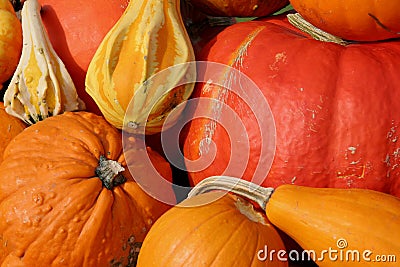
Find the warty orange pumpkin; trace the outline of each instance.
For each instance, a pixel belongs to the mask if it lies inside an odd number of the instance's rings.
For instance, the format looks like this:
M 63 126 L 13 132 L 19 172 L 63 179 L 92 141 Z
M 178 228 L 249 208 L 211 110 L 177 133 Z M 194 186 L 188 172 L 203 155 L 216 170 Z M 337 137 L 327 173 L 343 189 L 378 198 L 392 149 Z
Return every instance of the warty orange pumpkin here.
M 243 197 L 256 203 L 266 212 L 267 217 L 272 224 L 290 236 L 304 249 L 304 253 L 301 257 L 306 259 L 311 258 L 321 267 L 383 266 L 392 267 L 397 266 L 396 262 L 400 256 L 400 245 L 398 241 L 400 237 L 400 199 L 394 196 L 372 190 L 356 188 L 349 189 L 327 188 L 317 188 L 287 184 L 272 188 L 265 188 L 239 178 L 219 176 L 207 178 L 194 187 L 189 194 L 189 198 L 197 197 L 203 193 L 214 190 L 225 190 Z
M 211 192 L 185 200 L 162 215 L 151 228 L 142 245 L 138 260 L 138 267 L 153 267 L 216 266 L 276 266 L 283 267 L 288 266 L 288 262 L 284 260 L 279 260 L 276 255 L 270 258 L 268 254 L 264 261 L 265 246 L 267 246 L 269 251 L 281 252 L 285 250 L 284 244 L 275 228 L 271 225 L 262 212 L 254 210 L 252 205 L 246 200 L 240 197 L 232 195 L 222 195 L 217 192 Z
M 133 178 L 135 174 L 128 171 L 127 166 L 135 163 L 135 139 L 130 139 L 131 144 L 126 144 L 123 151 L 121 133 L 105 121 L 103 117 L 86 112 L 69 112 L 46 119 L 29 127 L 10 142 L 4 153 L 4 160 L 0 166 L 0 265 L 5 266 L 36 266 L 39 262 L 41 266 L 61 265 L 74 266 L 130 266 L 137 255 L 137 250 L 151 226 L 170 206 L 160 202 L 145 193 Z M 148 148 L 148 154 L 158 172 L 168 180 L 172 179 L 169 164 L 158 154 Z M 132 167 L 141 173 L 145 172 L 139 163 Z M 169 193 L 173 196 L 172 188 Z

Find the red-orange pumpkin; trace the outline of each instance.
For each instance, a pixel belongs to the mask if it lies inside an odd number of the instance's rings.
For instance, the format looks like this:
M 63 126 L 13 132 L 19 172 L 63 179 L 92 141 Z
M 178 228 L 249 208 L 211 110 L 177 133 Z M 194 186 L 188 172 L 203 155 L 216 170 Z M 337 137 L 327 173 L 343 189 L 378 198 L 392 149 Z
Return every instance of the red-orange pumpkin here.
M 321 29 L 339 37 L 350 40 L 363 41 L 369 41 L 382 40 L 392 38 L 398 38 L 400 33 L 400 1 L 396 0 L 338 0 L 334 1 L 316 0 L 290 0 L 291 3 L 295 10 L 301 14 L 305 19 L 315 26 Z
M 187 161 L 210 157 L 214 142 L 216 150 L 215 158 L 204 170 L 189 170 L 191 182 L 195 184 L 209 176 L 222 174 L 251 180 L 256 171 L 264 186 L 276 187 L 281 184 L 291 184 L 325 187 L 349 188 L 356 187 L 374 189 L 400 196 L 400 86 L 400 41 L 354 44 L 344 46 L 333 43 L 317 41 L 290 25 L 284 15 L 257 21 L 238 23 L 225 29 L 205 48 L 200 59 L 223 63 L 238 69 L 254 81 L 262 93 L 260 99 L 251 99 L 255 104 L 268 101 L 276 128 L 276 136 L 262 143 L 262 135 L 267 129 L 260 130 L 250 107 L 230 91 L 209 83 L 199 84 L 195 90 L 193 97 L 210 98 L 216 101 L 196 108 L 210 114 L 212 118 L 198 118 L 191 121 L 184 143 L 184 153 Z M 229 106 L 238 116 L 235 121 L 225 121 L 225 127 L 234 124 L 241 119 L 249 139 L 249 149 L 237 140 L 229 140 L 236 132 L 227 132 L 215 120 L 223 121 L 228 118 L 228 111 L 220 102 Z M 273 159 L 265 157 L 260 158 L 261 146 L 266 146 L 276 139 L 276 149 Z M 231 155 L 234 145 L 242 155 L 249 151 L 249 159 L 244 160 L 239 153 Z M 241 87 L 240 78 L 228 80 L 232 87 Z M 260 114 L 268 115 L 267 110 L 254 110 Z M 224 170 L 231 164 L 229 173 Z M 247 95 L 255 95 L 248 90 Z
M 0 163 L 2 162 L 3 158 L 3 153 L 6 147 L 11 140 L 17 135 L 25 129 L 27 125 L 17 118 L 8 114 L 5 110 L 3 102 L 0 102 Z
M 104 118 L 87 112 L 68 112 L 47 119 L 29 127 L 11 141 L 4 153 L 4 160 L 0 166 L 0 265 L 5 266 L 49 266 L 53 265 L 78 266 L 133 266 L 132 262 L 137 255 L 137 249 L 152 225 L 160 215 L 171 207 L 154 199 L 145 193 L 133 179 L 132 174 L 127 169 L 127 165 L 131 165 L 130 169 L 143 173 L 144 166 L 135 163 L 135 139 L 129 139 L 123 154 L 121 133 L 106 122 Z M 168 163 L 158 154 L 149 149 L 148 153 L 156 168 L 165 179 L 171 180 L 171 170 Z M 108 171 L 116 175 L 106 176 Z
M 74 82 L 80 97 L 86 104 L 87 110 L 100 114 L 98 107 L 90 96 L 85 91 L 85 77 L 88 66 L 94 54 L 103 38 L 123 13 L 128 4 L 129 0 L 102 0 L 94 1 L 72 0 L 67 1 L 51 0 L 38 0 L 42 7 L 41 13 L 44 24 L 48 32 L 50 40 L 54 48 L 58 55 L 64 63 Z

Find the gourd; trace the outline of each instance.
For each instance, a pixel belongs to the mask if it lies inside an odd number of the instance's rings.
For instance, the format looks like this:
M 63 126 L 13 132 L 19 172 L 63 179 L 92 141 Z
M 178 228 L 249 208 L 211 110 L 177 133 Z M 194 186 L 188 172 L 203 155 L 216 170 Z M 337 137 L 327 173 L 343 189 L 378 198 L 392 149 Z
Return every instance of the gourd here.
M 0 102 L 0 164 L 3 159 L 3 153 L 6 147 L 11 140 L 17 135 L 25 129 L 27 125 L 25 124 L 20 120 L 6 113 L 3 102 Z
M 318 0 L 291 0 L 290 2 L 295 10 L 310 23 L 319 28 L 329 33 L 348 40 L 359 41 L 375 41 L 393 38 L 398 38 L 400 33 L 400 1 L 387 0 L 381 1 L 373 0 L 360 2 L 356 0 L 322 1 Z
M 271 0 L 267 1 L 263 0 L 243 0 L 239 1 L 231 0 L 188 0 L 188 2 L 197 8 L 201 11 L 209 15 L 214 16 L 241 17 L 261 17 L 270 15 L 279 10 L 289 4 L 289 0 Z
M 86 110 L 100 115 L 101 113 L 95 102 L 85 91 L 85 79 L 88 66 L 101 42 L 107 33 L 121 16 L 128 4 L 129 0 L 98 0 L 94 1 L 76 0 L 63 1 L 55 0 L 39 0 L 41 7 L 41 16 L 53 47 L 65 65 L 75 85 L 79 97 L 85 102 Z
M 272 259 L 267 257 L 266 261 L 262 261 L 266 245 L 268 250 L 285 251 L 284 245 L 277 231 L 268 221 L 260 211 L 256 211 L 250 203 L 241 197 L 227 194 L 223 195 L 217 192 L 210 192 L 183 201 L 179 205 L 172 208 L 160 217 L 150 230 L 143 243 L 138 258 L 138 267 L 163 266 L 167 267 L 192 266 L 288 266 L 288 261 L 279 261 L 276 256 Z
M 16 68 L 21 54 L 22 46 L 22 31 L 21 24 L 18 18 L 12 5 L 9 0 L 0 0 L 0 23 L 1 27 L 0 38 L 0 89 L 3 89 L 3 84 L 10 79 Z
M 400 199 L 391 195 L 372 190 L 355 188 L 349 189 L 327 188 L 316 188 L 286 184 L 275 188 L 264 188 L 242 179 L 230 177 L 208 177 L 193 188 L 189 195 L 189 199 L 203 193 L 213 190 L 225 190 L 255 202 L 264 210 L 271 223 L 294 239 L 320 267 L 343 266 L 376 266 L 381 258 L 380 266 L 394 266 L 395 260 L 399 257 L 400 246 L 397 240 L 400 236 Z
M 78 96 L 73 82 L 63 63 L 54 50 L 49 40 L 41 20 L 40 13 L 40 7 L 37 0 L 27 0 L 24 3 L 21 13 L 23 37 L 23 45 L 21 57 L 16 70 L 13 75 L 4 95 L 4 103 L 7 113 L 19 118 L 28 124 L 33 124 L 50 116 L 54 116 L 66 111 L 85 110 L 85 105 Z
M 170 127 L 182 111 L 182 108 L 175 108 L 188 99 L 193 89 L 196 73 L 195 64 L 190 64 L 194 59 L 193 49 L 181 17 L 179 0 L 167 1 L 145 0 L 147 1 L 131 1 L 121 17 L 107 34 L 98 48 L 89 66 L 86 77 L 86 91 L 96 102 L 105 118 L 113 125 L 118 128 L 137 133 L 157 133 Z M 171 118 L 168 125 L 163 124 L 172 111 L 176 111 Z
M 198 78 L 206 81 L 215 76 L 215 83 L 200 83 L 196 86 L 191 99 L 211 99 L 208 105 L 199 105 L 187 113 L 189 123 L 185 129 L 183 149 L 190 180 L 193 185 L 210 176 L 221 175 L 240 177 L 249 181 L 255 181 L 266 187 L 276 187 L 282 184 L 291 184 L 318 187 L 351 188 L 366 188 L 392 194 L 400 197 L 400 159 L 399 155 L 400 97 L 400 40 L 366 43 L 339 44 L 332 42 L 318 41 L 289 23 L 286 16 L 275 16 L 267 18 L 234 24 L 226 28 L 207 44 L 198 60 L 225 64 L 241 73 L 226 80 L 223 72 L 217 75 L 212 67 Z M 259 96 L 246 99 L 235 94 L 242 86 L 247 96 Z M 189 167 L 192 161 L 205 162 L 203 169 Z M 244 87 L 243 82 L 247 76 L 256 85 L 252 88 Z M 238 127 L 227 133 L 226 126 L 239 125 L 243 128 Z M 230 89 L 217 85 L 217 81 L 230 85 Z M 230 110 L 238 116 L 231 119 Z M 262 124 L 261 119 L 267 123 Z
M 140 147 L 136 147 L 137 138 L 126 139 L 123 148 L 121 133 L 107 122 L 103 117 L 87 112 L 68 112 L 48 118 L 28 127 L 11 141 L 4 152 L 4 159 L 0 166 L 0 265 L 5 266 L 36 266 L 39 262 L 41 266 L 61 265 L 72 266 L 133 266 L 140 245 L 148 231 L 159 216 L 172 207 L 155 199 L 143 191 L 135 181 L 137 174 L 150 173 L 143 164 L 137 164 L 135 155 Z M 158 154 L 147 147 L 148 157 L 152 160 L 154 167 L 165 180 L 172 181 L 172 172 L 168 163 Z M 171 188 L 167 193 L 175 196 Z

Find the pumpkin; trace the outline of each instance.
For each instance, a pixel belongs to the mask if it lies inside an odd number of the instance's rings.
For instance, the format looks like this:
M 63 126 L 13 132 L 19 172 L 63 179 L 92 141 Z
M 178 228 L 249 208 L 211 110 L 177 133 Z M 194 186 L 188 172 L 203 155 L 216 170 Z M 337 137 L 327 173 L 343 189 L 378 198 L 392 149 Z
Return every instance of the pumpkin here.
M 181 17 L 179 0 L 167 1 L 145 0 L 147 1 L 131 1 L 125 11 L 125 12 L 103 40 L 90 63 L 86 77 L 86 90 L 96 102 L 105 118 L 113 125 L 118 128 L 141 134 L 153 134 L 169 128 L 174 123 L 174 119 L 169 119 L 169 125 L 163 125 L 171 111 L 175 111 L 171 117 L 179 117 L 182 108 L 177 109 L 177 106 L 189 98 L 194 86 L 195 76 L 195 64 L 190 64 L 194 59 L 194 54 L 192 46 Z
M 24 45 L 22 51 L 21 57 L 16 70 L 4 95 L 4 101 L 7 113 L 19 118 L 28 124 L 32 124 L 51 116 L 57 115 L 63 112 L 68 111 L 81 110 L 85 109 L 85 105 L 78 96 L 73 82 L 63 63 L 53 49 L 43 25 L 40 16 L 40 7 L 37 0 L 27 0 L 24 4 L 21 13 L 23 36 Z
M 9 80 L 16 68 L 21 54 L 22 46 L 22 29 L 20 21 L 16 15 L 14 8 L 9 0 L 0 0 L 0 24 L 2 29 L 0 33 L 0 89 L 2 89 L 2 84 Z
M 264 188 L 242 179 L 230 177 L 209 177 L 194 187 L 189 194 L 189 199 L 200 195 L 211 190 L 226 190 L 253 201 L 265 210 L 267 217 L 271 223 L 294 239 L 309 255 L 304 258 L 312 258 L 320 267 L 349 266 L 393 266 L 400 255 L 400 245 L 398 241 L 400 237 L 400 199 L 394 196 L 373 190 L 354 188 L 349 189 L 327 188 L 317 188 L 286 184 L 275 188 Z
M 269 251 L 286 251 L 279 234 L 260 211 L 256 211 L 248 201 L 240 197 L 232 195 L 222 195 L 217 192 L 210 192 L 184 201 L 172 208 L 160 217 L 150 230 L 143 243 L 138 258 L 138 267 L 143 266 L 149 267 L 154 266 L 176 267 L 181 266 L 288 266 L 286 261 L 279 261 L 275 256 L 262 261 L 267 247 Z
M 291 0 L 290 2 L 294 9 L 298 12 L 309 22 L 315 26 L 329 33 L 348 40 L 361 41 L 373 41 L 382 40 L 399 37 L 400 31 L 400 19 L 399 15 L 400 9 L 400 2 L 391 0 L 378 1 L 376 0 L 360 2 L 356 0 L 322 1 L 316 0 Z
M 0 265 L 5 266 L 35 266 L 39 261 L 42 266 L 60 265 L 73 266 L 131 266 L 137 255 L 137 250 L 152 224 L 171 206 L 158 201 L 143 191 L 134 179 L 136 174 L 129 171 L 134 169 L 140 174 L 150 170 L 144 170 L 144 166 L 136 163 L 137 150 L 135 138 L 127 140 L 123 148 L 121 133 L 105 121 L 103 117 L 83 112 L 67 112 L 39 122 L 27 128 L 11 141 L 4 152 L 4 160 L 0 166 Z M 147 152 L 157 171 L 167 180 L 171 181 L 172 176 L 169 164 L 159 155 L 148 148 Z M 169 194 L 174 195 L 171 187 Z
M 3 159 L 3 153 L 5 149 L 8 144 L 12 139 L 26 128 L 26 124 L 25 124 L 20 120 L 10 115 L 5 111 L 4 104 L 3 102 L 0 102 L 0 163 Z
M 238 23 L 226 28 L 203 49 L 201 60 L 223 64 L 224 68 L 217 71 L 211 63 L 198 77 L 200 81 L 211 81 L 197 84 L 193 94 L 192 100 L 212 99 L 205 105 L 192 105 L 185 121 L 191 121 L 185 130 L 183 149 L 191 183 L 196 184 L 207 177 L 215 175 L 225 175 L 239 177 L 267 187 L 276 187 L 282 184 L 292 184 L 319 187 L 350 188 L 367 188 L 400 196 L 400 159 L 399 155 L 400 97 L 400 40 L 382 42 L 341 45 L 331 42 L 324 42 L 315 40 L 289 23 L 286 16 L 276 16 L 255 21 Z M 194 168 L 192 162 L 203 163 L 203 168 Z M 251 82 L 243 83 L 248 80 L 256 84 L 250 88 Z M 230 86 L 229 90 L 217 83 Z M 232 74 L 228 79 L 225 73 Z
M 188 0 L 190 4 L 191 4 L 197 8 L 201 11 L 208 15 L 215 16 L 240 17 L 261 17 L 270 15 L 288 5 L 290 0 L 271 0 L 267 1 L 263 0 L 240 0 L 242 1 L 234 0 Z
M 99 0 L 95 1 L 73 0 L 66 1 L 52 0 L 39 0 L 41 7 L 41 13 L 42 19 L 54 49 L 64 63 L 73 80 L 79 96 L 86 104 L 87 110 L 100 115 L 101 113 L 95 102 L 85 91 L 85 78 L 88 66 L 93 56 L 99 45 L 107 33 L 121 16 L 128 4 L 129 0 Z

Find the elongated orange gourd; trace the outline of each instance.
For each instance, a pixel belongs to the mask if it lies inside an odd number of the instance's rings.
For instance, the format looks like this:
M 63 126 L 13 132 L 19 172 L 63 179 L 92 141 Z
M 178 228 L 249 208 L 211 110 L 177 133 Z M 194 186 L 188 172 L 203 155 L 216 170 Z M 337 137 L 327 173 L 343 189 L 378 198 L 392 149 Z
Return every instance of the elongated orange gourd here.
M 180 12 L 179 0 L 168 1 L 147 0 L 143 1 L 131 1 L 120 19 L 108 33 L 96 52 L 89 66 L 86 78 L 86 90 L 95 101 L 106 119 L 117 128 L 124 128 L 124 117 L 131 130 L 152 133 L 160 132 L 165 118 L 175 107 L 189 97 L 193 89 L 193 83 L 177 86 L 180 82 L 193 79 L 195 74 L 194 68 L 187 69 L 188 66 L 183 66 L 169 73 L 165 72 L 161 79 L 150 79 L 153 75 L 172 66 L 193 61 L 194 57 L 193 49 L 182 20 Z
M 281 185 L 275 189 L 262 187 L 242 179 L 220 176 L 206 178 L 190 191 L 189 197 L 214 189 L 230 190 L 235 193 L 252 200 L 259 204 L 266 212 L 267 217 L 271 223 L 293 238 L 309 255 L 303 256 L 312 259 L 321 267 L 387 266 L 386 267 L 398 266 L 397 262 L 400 257 L 400 205 L 400 199 L 394 196 L 380 192 L 366 189 L 354 188 L 348 189 L 307 187 L 290 184 Z

